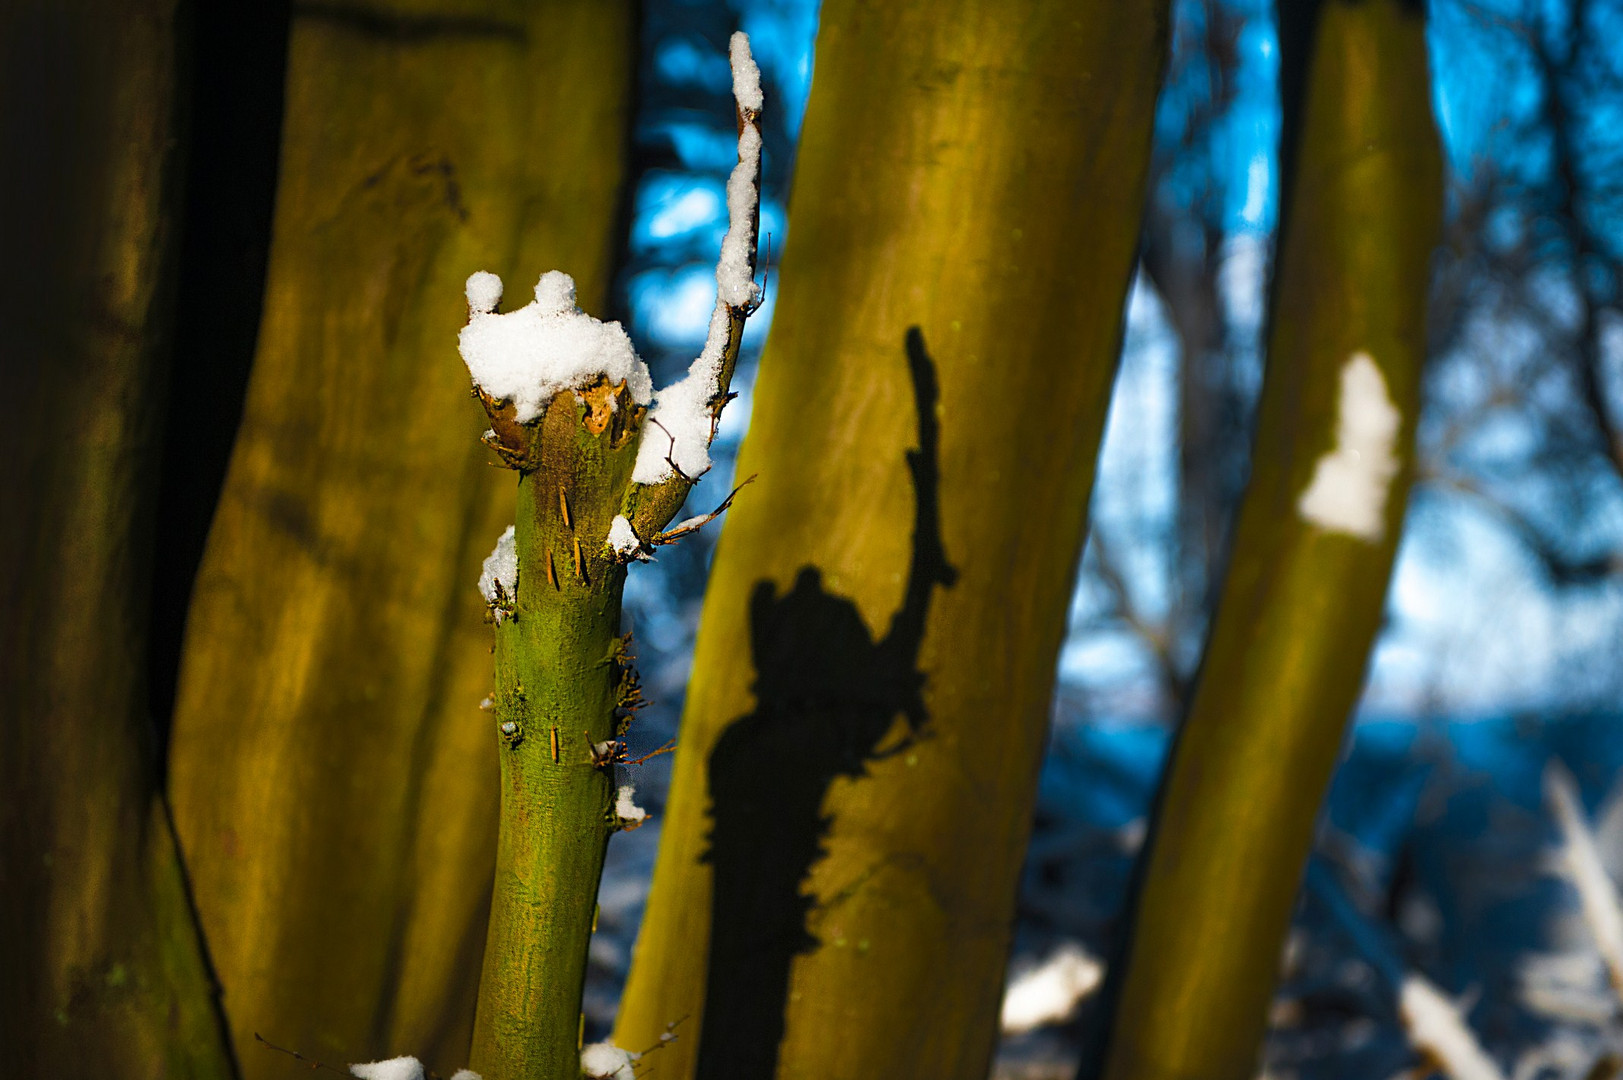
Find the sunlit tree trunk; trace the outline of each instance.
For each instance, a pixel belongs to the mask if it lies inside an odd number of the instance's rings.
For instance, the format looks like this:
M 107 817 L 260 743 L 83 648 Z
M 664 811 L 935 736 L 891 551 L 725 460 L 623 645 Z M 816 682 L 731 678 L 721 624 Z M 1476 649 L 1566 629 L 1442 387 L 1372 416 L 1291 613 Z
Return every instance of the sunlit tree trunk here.
M 126 1080 L 230 1077 L 231 1061 L 157 777 L 143 679 L 156 446 L 174 232 L 176 32 L 173 2 L 21 3 L 0 14 L 0 143 L 10 164 L 0 172 L 0 245 L 8 270 L 0 298 L 0 758 L 0 1070 L 13 1076 Z
M 660 1077 L 985 1077 L 992 1050 L 1018 870 L 1024 850 L 1054 677 L 1136 243 L 1166 17 L 1160 5 L 972 3 L 867 5 L 841 0 L 824 6 L 773 333 L 758 381 L 740 472 L 761 474 L 730 513 L 711 576 L 657 870 L 616 1037 L 622 1047 L 645 1049 L 674 1021 L 680 1038 L 658 1054 Z
M 1108 1052 L 1085 1060 L 1082 1073 L 1120 1080 L 1249 1080 L 1255 1073 L 1289 919 L 1319 810 L 1378 628 L 1405 505 L 1425 348 L 1424 309 L 1442 205 L 1439 149 L 1431 117 L 1424 25 L 1419 8 L 1390 0 L 1328 0 L 1286 7 L 1282 17 L 1288 126 L 1283 156 L 1288 198 L 1272 303 L 1268 361 L 1252 467 L 1210 645 L 1159 798 L 1124 958 L 1117 961 L 1107 1001 Z
M 628 3 L 464 1 L 435 4 L 295 5 L 274 237 L 263 324 L 240 435 L 198 580 L 186 638 L 171 755 L 171 798 L 247 1076 L 282 1075 L 289 1063 L 252 1045 L 251 1031 L 337 1062 L 414 1052 L 444 1074 L 466 1063 L 496 844 L 497 771 L 483 699 L 492 687 L 483 602 L 475 586 L 483 557 L 514 512 L 511 486 L 477 437 L 486 422 L 454 354 L 457 329 L 467 320 L 461 285 L 471 270 L 567 266 L 578 276 L 584 304 L 601 305 L 606 294 L 622 180 L 635 40 Z
M 613 832 L 645 823 L 633 782 L 616 786 L 626 755 L 625 735 L 644 700 L 620 617 L 627 564 L 695 531 L 729 505 L 665 529 L 711 461 L 708 451 L 730 394 L 745 322 L 762 298 L 754 278 L 762 155 L 760 75 L 743 32 L 729 42 L 739 140 L 737 162 L 728 179 L 728 225 L 716 271 L 717 297 L 704 347 L 684 378 L 653 395 L 651 382 L 622 328 L 597 324 L 575 308 L 572 282 L 562 271 L 545 274 L 534 290 L 535 301 L 497 314 L 502 282 L 486 273 L 468 279 L 469 323 L 458 344 L 493 427 L 483 438 L 519 476 L 516 522 L 499 540 L 480 580 L 495 627 L 495 743 L 500 762 L 501 805 L 494 887 L 472 1045 L 472 1067 L 489 1080 L 566 1080 L 627 1075 L 634 1058 L 612 1044 L 580 1048 L 587 959 L 607 845 Z M 523 380 L 507 378 L 518 336 L 534 348 L 596 334 L 595 371 L 574 371 L 548 401 L 527 396 L 556 369 L 530 352 Z

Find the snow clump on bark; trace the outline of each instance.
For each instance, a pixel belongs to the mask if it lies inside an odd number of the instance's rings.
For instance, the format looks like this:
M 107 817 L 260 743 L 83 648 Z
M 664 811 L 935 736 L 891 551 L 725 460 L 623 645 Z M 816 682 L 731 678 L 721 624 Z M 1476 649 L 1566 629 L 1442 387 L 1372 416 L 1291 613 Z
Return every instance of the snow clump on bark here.
M 1328 531 L 1342 533 L 1375 543 L 1383 538 L 1388 487 L 1400 468 L 1394 447 L 1401 425 L 1401 414 L 1390 399 L 1382 373 L 1367 351 L 1353 354 L 1342 369 L 1335 446 L 1318 460 L 1310 485 L 1301 495 L 1297 505 L 1302 518 Z
M 459 336 L 459 350 L 476 386 L 492 399 L 513 404 L 517 423 L 528 423 L 538 418 L 551 398 L 562 390 L 584 388 L 602 377 L 611 384 L 626 383 L 634 401 L 645 406 L 652 399 L 652 383 L 648 370 L 619 322 L 604 323 L 577 308 L 575 283 L 569 275 L 554 270 L 542 275 L 535 288 L 535 300 L 507 314 L 493 311 L 503 289 L 498 276 L 482 271 L 469 277 L 466 288 L 471 317 Z

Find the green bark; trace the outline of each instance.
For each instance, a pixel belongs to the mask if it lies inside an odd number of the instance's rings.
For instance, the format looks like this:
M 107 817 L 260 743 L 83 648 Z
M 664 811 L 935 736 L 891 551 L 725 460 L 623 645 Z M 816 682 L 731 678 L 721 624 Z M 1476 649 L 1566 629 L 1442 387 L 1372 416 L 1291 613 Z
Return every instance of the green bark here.
M 1310 51 L 1285 60 L 1303 75 L 1286 146 L 1288 197 L 1252 474 L 1201 675 L 1162 785 L 1125 957 L 1117 963 L 1106 1014 L 1112 1017 L 1105 1057 L 1084 1064 L 1083 1074 L 1122 1080 L 1247 1080 L 1255 1074 L 1285 935 L 1318 814 L 1378 629 L 1408 490 L 1425 346 L 1424 317 L 1431 253 L 1439 238 L 1442 198 L 1439 149 L 1431 118 L 1424 27 L 1420 12 L 1393 0 L 1326 0 L 1305 20 L 1309 33 L 1283 43 Z M 1299 506 L 1326 454 L 1342 440 L 1340 413 L 1346 365 L 1359 352 L 1370 356 L 1401 419 L 1391 448 L 1397 463 L 1373 534 L 1359 535 L 1308 520 Z
M 502 795 L 495 882 L 473 1042 L 473 1067 L 487 1080 L 575 1080 L 581 1073 L 579 1036 L 586 965 L 606 847 L 614 830 L 641 823 L 619 817 L 614 778 L 632 715 L 642 700 L 627 638 L 618 636 L 627 562 L 692 530 L 688 523 L 662 533 L 695 482 L 678 471 L 656 485 L 631 482 L 642 438 L 664 438 L 626 387 L 601 378 L 593 385 L 557 394 L 537 421 L 516 424 L 512 406 L 478 391 L 493 424 L 485 439 L 520 475 L 514 540 L 518 571 L 511 596 L 500 590 L 490 606 L 495 623 L 495 706 Z M 724 305 L 726 338 L 706 404 L 713 421 L 726 405 L 746 319 L 756 305 Z M 746 241 L 752 279 L 760 177 L 758 156 L 748 217 L 729 222 Z M 624 515 L 642 546 L 637 554 L 615 551 L 607 541 L 616 515 Z M 758 141 L 760 116 L 738 104 L 739 132 L 750 126 Z
M 655 879 L 615 1039 L 624 1047 L 647 1048 L 675 1020 L 680 1036 L 656 1060 L 660 1077 L 985 1077 L 992 1052 L 1015 893 L 1095 457 L 1116 361 L 1123 301 L 1133 262 L 1166 19 L 1163 4 L 975 3 L 871 5 L 839 0 L 823 7 L 775 324 L 757 383 L 740 471 L 761 474 L 730 513 L 711 576 Z
M 598 884 L 609 837 L 615 826 L 613 764 L 598 765 L 593 746 L 618 738 L 624 729 L 616 716 L 619 690 L 631 676 L 618 636 L 625 569 L 603 545 L 637 454 L 632 432 L 613 424 L 594 435 L 582 422 L 586 412 L 567 391 L 548 407 L 539 432 L 546 458 L 538 471 L 522 475 L 514 534 L 520 569 L 513 609 L 496 630 L 496 730 L 500 744 L 502 806 L 494 896 L 481 981 L 472 1064 L 487 1080 L 572 1079 L 579 1075 L 578 1042 L 581 1001 Z M 622 396 L 619 417 L 633 414 L 629 398 Z
M 0 172 L 0 246 L 11 272 L 0 291 L 0 478 L 0 574 L 0 903 L 0 1072 L 63 1079 L 228 1078 L 234 1070 L 166 811 L 158 793 L 150 723 L 144 709 L 144 653 L 156 451 L 173 251 L 176 31 L 172 1 L 16 4 L 0 15 L 0 141 L 13 165 Z
M 416 1053 L 443 1074 L 466 1064 L 496 846 L 497 775 L 479 702 L 491 689 L 488 643 L 475 581 L 491 538 L 512 519 L 512 490 L 476 438 L 484 423 L 453 358 L 462 283 L 471 270 L 570 266 L 589 304 L 607 294 L 622 181 L 634 44 L 629 2 L 440 0 L 430 8 L 403 0 L 377 5 L 296 4 L 288 70 L 286 115 L 264 319 L 243 421 L 190 611 L 170 760 L 173 806 L 248 1077 L 282 1075 L 288 1062 L 251 1044 L 251 1031 L 331 1062 Z

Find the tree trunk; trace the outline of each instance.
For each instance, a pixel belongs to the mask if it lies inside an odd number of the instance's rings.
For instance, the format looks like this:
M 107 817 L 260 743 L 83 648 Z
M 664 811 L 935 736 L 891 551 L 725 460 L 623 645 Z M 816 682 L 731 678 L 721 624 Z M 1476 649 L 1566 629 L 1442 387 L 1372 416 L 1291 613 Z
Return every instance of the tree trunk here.
M 773 336 L 755 388 L 753 420 L 738 468 L 761 476 L 733 509 L 712 572 L 653 888 L 616 1035 L 621 1045 L 642 1050 L 677 1020 L 679 1039 L 658 1053 L 661 1077 L 984 1077 L 991 1057 L 1015 894 L 1095 458 L 1117 356 L 1123 303 L 1134 257 L 1165 28 L 1164 6 L 1091 3 L 868 5 L 841 0 L 824 5 Z
M 493 687 L 477 579 L 491 539 L 513 518 L 513 492 L 477 437 L 485 423 L 453 356 L 464 278 L 477 267 L 571 266 L 589 303 L 602 303 L 609 277 L 624 164 L 635 40 L 628 3 L 445 1 L 427 13 L 414 4 L 298 6 L 291 40 L 280 182 L 264 319 L 244 419 L 191 606 L 171 752 L 171 786 L 177 822 L 240 1046 L 253 1032 L 337 1062 L 413 1052 L 444 1073 L 466 1063 L 495 854 L 497 778 L 482 699 Z M 282 1075 L 286 1062 L 248 1046 L 245 1076 Z
M 745 34 L 734 33 L 730 45 L 740 152 L 727 186 L 729 223 L 717 269 L 717 299 L 704 348 L 685 378 L 662 390 L 650 407 L 651 382 L 622 329 L 597 326 L 575 309 L 572 281 L 562 273 L 545 274 L 535 291 L 536 302 L 504 315 L 493 314 L 501 284 L 486 273 L 468 279 L 469 321 L 459 345 L 493 425 L 484 438 L 520 476 L 515 526 L 499 540 L 480 580 L 495 627 L 495 709 L 502 796 L 495 883 L 473 1041 L 473 1067 L 489 1080 L 573 1080 L 589 1067 L 591 1076 L 621 1076 L 631 1060 L 617 1047 L 580 1048 L 586 966 L 607 842 L 614 831 L 643 824 L 632 783 L 614 790 L 632 717 L 644 700 L 620 622 L 626 564 L 701 527 L 728 506 L 664 530 L 710 462 L 708 450 L 725 407 L 746 320 L 761 302 L 755 277 L 762 145 L 760 78 Z M 574 343 L 601 330 L 616 358 L 562 390 L 532 418 L 525 411 L 544 403 L 520 400 L 528 387 L 505 380 L 502 391 L 481 384 L 489 349 L 525 334 L 534 348 L 553 334 L 534 312 L 546 297 L 549 315 L 567 320 Z M 545 363 L 529 366 L 530 375 L 545 376 Z
M 5 575 L 0 605 L 0 888 L 0 1043 L 7 1075 L 125 1080 L 230 1077 L 233 1067 L 165 808 L 158 794 L 151 728 L 144 706 L 144 637 L 150 568 L 155 451 L 173 251 L 176 36 L 172 1 L 18 5 L 0 15 L 0 142 L 12 164 L 0 172 L 0 248 L 11 271 L 0 290 L 0 477 L 0 564 Z
M 1116 962 L 1105 1005 L 1109 1033 L 1105 1055 L 1084 1061 L 1082 1073 L 1120 1080 L 1247 1080 L 1254 1076 L 1289 919 L 1320 808 L 1378 629 L 1408 490 L 1425 347 L 1424 311 L 1442 206 L 1440 153 L 1431 117 L 1424 26 L 1419 9 L 1391 0 L 1324 0 L 1315 11 L 1286 11 L 1284 39 L 1286 74 L 1300 72 L 1299 100 L 1288 102 L 1283 174 L 1289 184 L 1252 474 L 1201 675 L 1161 789 L 1124 958 Z

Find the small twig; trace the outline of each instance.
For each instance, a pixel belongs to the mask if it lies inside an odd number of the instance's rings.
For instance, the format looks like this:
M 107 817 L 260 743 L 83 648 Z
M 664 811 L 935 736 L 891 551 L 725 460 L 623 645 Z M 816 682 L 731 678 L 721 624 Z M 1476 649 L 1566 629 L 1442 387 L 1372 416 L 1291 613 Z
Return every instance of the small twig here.
M 1552 583 L 1557 586 L 1593 584 L 1617 572 L 1618 557 L 1609 553 L 1584 559 L 1570 559 L 1543 535 L 1543 531 L 1526 515 L 1495 495 L 1468 474 L 1433 469 L 1420 478 L 1433 488 L 1464 496 L 1498 519 L 1540 563 Z
M 709 444 L 713 444 L 718 433 L 722 413 L 726 406 L 738 397 L 738 393 L 729 391 L 710 406 L 710 425 Z
M 760 270 L 761 276 L 761 283 L 757 297 L 751 309 L 751 313 L 764 304 L 772 265 L 772 235 L 769 231 L 762 246 L 764 256 Z
M 559 505 L 563 523 L 568 530 L 573 531 L 572 519 L 568 501 L 564 487 L 560 484 L 558 487 Z
M 304 1055 L 297 1051 L 277 1045 L 264 1038 L 258 1032 L 254 1032 L 254 1038 L 261 1044 L 271 1050 L 288 1055 L 302 1063 L 306 1063 L 312 1071 L 325 1070 L 348 1077 L 352 1075 L 347 1069 L 340 1069 Z
M 673 738 L 659 748 L 636 759 L 624 761 L 623 765 L 630 766 L 640 765 L 653 758 L 664 754 L 673 752 L 676 747 L 676 740 Z
M 718 517 L 728 509 L 736 496 L 742 488 L 755 480 L 757 474 L 752 474 L 749 478 L 738 484 L 712 512 L 685 520 L 673 528 L 657 533 L 649 542 L 652 547 L 671 543 L 698 530 Z
M 1162 684 L 1162 689 L 1175 713 L 1181 711 L 1187 699 L 1189 687 L 1177 664 L 1169 631 L 1164 627 L 1155 626 L 1140 614 L 1121 571 L 1114 560 L 1111 547 L 1096 530 L 1092 537 L 1097 562 L 1096 566 L 1099 579 L 1110 595 L 1115 615 L 1133 633 L 1138 637 L 1151 654 Z
M 661 429 L 668 437 L 670 445 L 665 461 L 670 467 L 675 475 L 691 486 L 696 484 L 698 480 L 687 475 L 677 464 L 674 460 L 675 440 L 674 436 L 664 424 L 650 414 L 648 417 L 648 421 Z
M 644 1057 L 662 1048 L 679 1037 L 674 1034 L 674 1029 L 688 1018 L 687 1014 L 680 1018 L 668 1024 L 665 1031 L 654 1045 L 639 1054 L 639 1058 Z

